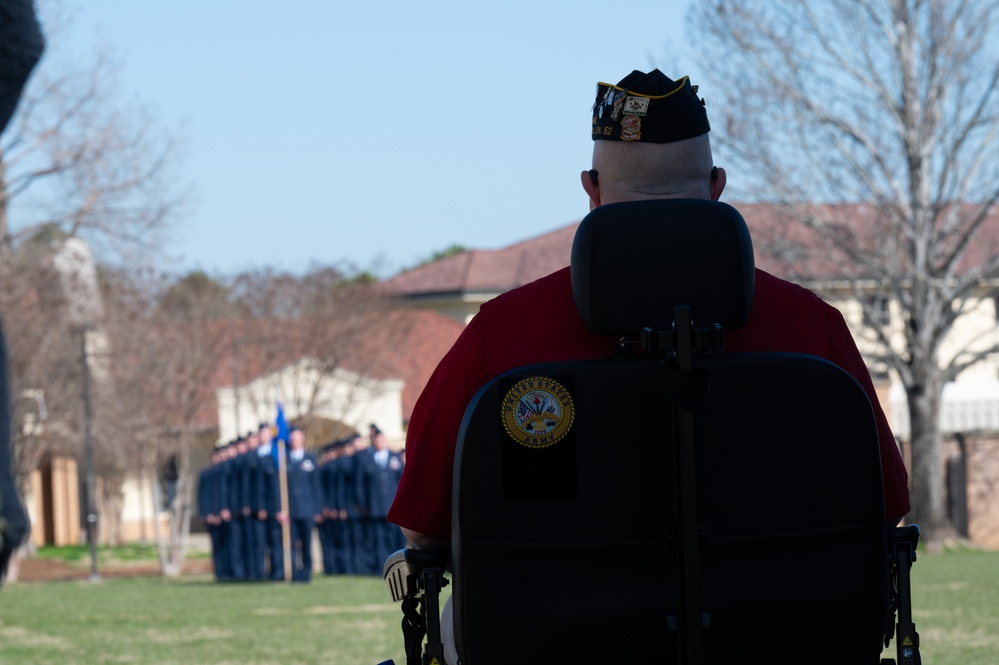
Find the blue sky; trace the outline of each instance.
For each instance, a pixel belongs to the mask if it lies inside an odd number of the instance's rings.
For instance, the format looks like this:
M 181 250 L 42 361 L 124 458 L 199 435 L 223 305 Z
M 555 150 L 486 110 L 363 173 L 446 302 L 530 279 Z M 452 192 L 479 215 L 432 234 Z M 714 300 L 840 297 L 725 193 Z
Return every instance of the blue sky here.
M 177 0 L 173 2 L 136 2 L 132 0 L 62 0 L 75 17 L 71 48 L 86 50 L 103 43 L 121 60 L 120 95 L 151 108 L 162 125 L 185 137 L 187 150 L 180 172 L 196 193 L 192 210 L 178 225 L 169 249 L 178 259 L 173 269 L 227 273 L 263 266 L 300 272 L 313 263 L 346 263 L 387 276 L 455 243 L 472 248 L 498 248 L 565 225 L 587 213 L 587 203 L 577 173 L 590 166 L 589 112 L 598 79 L 615 82 L 632 70 L 658 66 L 671 77 L 689 73 L 696 84 L 683 25 L 688 0 L 609 2 L 341 2 L 318 0 Z

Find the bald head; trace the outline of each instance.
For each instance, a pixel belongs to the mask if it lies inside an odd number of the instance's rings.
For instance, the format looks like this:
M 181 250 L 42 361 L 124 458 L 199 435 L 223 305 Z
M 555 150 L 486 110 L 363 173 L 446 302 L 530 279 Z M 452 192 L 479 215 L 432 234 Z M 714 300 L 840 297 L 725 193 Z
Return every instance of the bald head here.
M 598 184 L 588 188 L 589 175 L 585 174 L 583 183 L 591 199 L 592 207 L 608 203 L 659 198 L 685 198 L 716 199 L 721 192 L 718 182 L 711 179 L 712 157 L 708 134 L 668 143 L 653 143 L 610 141 L 594 141 L 593 168 L 599 173 Z

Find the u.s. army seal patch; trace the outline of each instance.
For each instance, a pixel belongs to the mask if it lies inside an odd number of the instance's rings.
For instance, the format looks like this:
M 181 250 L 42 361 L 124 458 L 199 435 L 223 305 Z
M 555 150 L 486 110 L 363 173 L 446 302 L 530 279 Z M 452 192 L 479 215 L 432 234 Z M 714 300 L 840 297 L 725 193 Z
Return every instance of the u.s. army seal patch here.
M 545 448 L 553 445 L 563 438 L 571 428 L 574 418 L 574 406 L 571 395 L 562 384 L 550 378 L 535 376 L 519 381 L 507 391 L 502 403 L 502 417 L 505 430 L 517 443 L 530 448 Z

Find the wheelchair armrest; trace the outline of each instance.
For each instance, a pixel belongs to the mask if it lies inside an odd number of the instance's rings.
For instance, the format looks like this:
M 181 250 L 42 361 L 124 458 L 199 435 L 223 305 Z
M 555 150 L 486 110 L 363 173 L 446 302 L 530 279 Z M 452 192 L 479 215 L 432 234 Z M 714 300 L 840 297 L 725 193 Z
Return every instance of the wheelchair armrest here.
M 444 550 L 431 550 L 401 549 L 391 555 L 385 562 L 383 570 L 383 577 L 394 601 L 399 602 L 405 598 L 414 596 L 420 591 L 417 582 L 425 569 L 436 568 L 443 574 L 448 560 L 448 552 Z
M 915 552 L 918 542 L 920 534 L 920 530 L 918 524 L 912 524 L 901 527 L 897 527 L 888 530 L 889 555 L 895 557 L 900 548 L 905 548 L 912 552 L 912 556 L 911 560 L 915 562 Z

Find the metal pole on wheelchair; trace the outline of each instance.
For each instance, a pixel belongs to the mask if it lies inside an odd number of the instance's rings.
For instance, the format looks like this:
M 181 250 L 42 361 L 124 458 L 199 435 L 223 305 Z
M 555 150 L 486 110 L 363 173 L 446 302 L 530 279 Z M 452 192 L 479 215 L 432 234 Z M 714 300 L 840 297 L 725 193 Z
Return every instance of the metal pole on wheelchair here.
M 383 575 L 393 599 L 402 602 L 403 617 L 402 626 L 405 641 L 406 665 L 444 665 L 444 650 L 441 634 L 439 595 L 448 582 L 443 576 L 447 563 L 447 552 L 442 550 L 429 550 L 403 549 L 393 554 L 384 564 Z M 425 651 L 423 645 L 424 635 L 427 639 Z M 389 665 L 392 661 L 386 661 L 378 665 Z
M 896 571 L 895 570 L 898 598 L 898 619 L 896 627 L 896 655 L 898 659 L 898 665 L 920 665 L 919 638 L 912 620 L 911 603 L 910 569 L 916 557 L 916 546 L 920 533 L 918 525 L 908 525 L 895 530 L 896 537 L 892 539 Z
M 421 577 L 421 582 L 424 592 L 424 615 L 427 638 L 426 649 L 423 656 L 423 665 L 444 665 L 444 649 L 441 636 L 439 597 L 443 586 L 442 577 L 442 572 L 439 568 L 433 567 L 424 570 Z
M 697 513 L 696 475 L 694 418 L 690 411 L 678 405 L 674 405 L 678 500 L 680 516 L 680 539 L 681 543 L 679 581 L 681 592 L 683 621 L 681 625 L 680 660 L 688 665 L 700 665 L 702 661 L 702 628 L 706 619 L 701 607 L 700 578 L 699 527 Z M 688 375 L 692 373 L 693 342 L 691 313 L 689 307 L 681 306 L 674 309 L 674 319 L 676 359 L 679 371 Z

